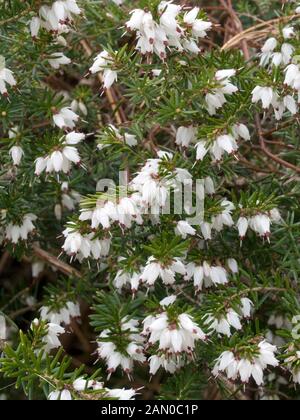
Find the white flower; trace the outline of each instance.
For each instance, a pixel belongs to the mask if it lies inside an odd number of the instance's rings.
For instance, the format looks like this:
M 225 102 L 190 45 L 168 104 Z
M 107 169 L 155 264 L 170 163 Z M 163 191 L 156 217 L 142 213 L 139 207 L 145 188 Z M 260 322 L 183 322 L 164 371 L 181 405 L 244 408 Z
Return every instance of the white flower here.
M 11 86 L 12 87 L 16 86 L 16 81 L 13 75 L 13 72 L 10 70 L 4 67 L 0 67 L 0 93 L 5 96 L 8 96 L 7 85 Z
M 285 72 L 286 73 L 284 83 L 289 86 L 297 90 L 300 90 L 300 71 L 298 65 L 294 64 L 291 64 L 286 67 Z
M 113 59 L 110 54 L 106 51 L 104 50 L 99 54 L 95 57 L 93 65 L 89 68 L 90 73 L 94 74 L 100 72 L 104 73 L 103 74 L 103 82 L 104 88 L 109 89 L 117 79 L 117 72 L 111 69 L 113 63 Z
M 68 325 L 71 323 L 72 318 L 76 318 L 80 317 L 80 308 L 78 303 L 74 303 L 74 302 L 70 301 L 66 302 L 65 306 L 60 309 L 55 311 L 50 309 L 49 307 L 43 306 L 40 311 L 40 315 L 41 319 L 49 322 L 55 324 L 59 325 L 63 324 Z
M 285 107 L 286 108 L 290 111 L 292 115 L 294 115 L 298 112 L 298 108 L 296 100 L 290 95 L 288 95 L 283 98 L 283 103 Z
M 204 240 L 211 240 L 212 238 L 211 229 L 212 227 L 210 223 L 208 222 L 202 222 L 200 225 L 200 227 Z
M 241 311 L 244 318 L 250 318 L 251 314 L 251 310 L 253 306 L 253 302 L 250 299 L 246 298 L 242 298 L 241 301 Z
M 239 271 L 238 264 L 236 260 L 232 258 L 231 258 L 227 260 L 227 263 L 229 268 L 232 272 L 233 274 L 237 274 Z
M 214 228 L 219 231 L 223 228 L 223 225 L 229 226 L 229 227 L 233 226 L 234 223 L 232 219 L 231 214 L 235 207 L 233 203 L 226 199 L 224 199 L 220 204 L 223 210 L 222 211 L 219 215 L 212 218 L 213 224 L 213 228 Z
M 38 278 L 39 274 L 44 270 L 45 264 L 44 262 L 40 261 L 36 261 L 32 263 L 32 268 L 31 266 L 32 272 L 32 277 L 34 278 Z
M 71 104 L 71 107 L 72 111 L 76 112 L 79 111 L 85 116 L 87 116 L 88 112 L 86 105 L 84 104 L 82 100 L 78 100 L 74 99 Z
M 262 52 L 260 61 L 260 65 L 263 66 L 267 65 L 269 62 L 272 56 L 274 51 L 277 46 L 277 41 L 274 37 L 270 38 L 266 41 L 261 50 Z
M 7 332 L 6 325 L 5 317 L 1 315 L 0 316 L 0 340 L 6 340 L 7 336 Z
M 178 298 L 174 295 L 170 295 L 172 296 L 169 296 L 165 298 L 160 301 L 160 306 L 165 307 L 166 307 L 173 304 L 176 300 Z
M 137 145 L 138 143 L 136 136 L 132 134 L 126 133 L 124 135 L 125 142 L 128 146 L 132 147 Z
M 212 25 L 212 23 L 207 21 L 204 21 L 200 19 L 197 19 L 199 12 L 200 9 L 197 7 L 195 7 L 192 9 L 184 15 L 184 21 L 187 25 L 192 27 L 192 35 L 197 38 L 204 38 L 207 34 L 206 32 L 211 29 Z
M 272 88 L 270 87 L 264 87 L 258 86 L 253 89 L 252 94 L 252 102 L 255 103 L 261 101 L 262 103 L 263 108 L 265 109 L 269 108 L 269 107 L 274 99 L 275 94 Z
M 238 123 L 233 127 L 233 131 L 235 135 L 236 139 L 238 137 L 240 137 L 246 141 L 250 140 L 251 137 L 250 134 L 249 130 L 246 125 L 242 124 L 243 123 Z
M 64 107 L 58 112 L 53 115 L 53 120 L 55 125 L 60 128 L 63 129 L 69 128 L 70 129 L 74 129 L 75 127 L 75 123 L 79 120 L 79 116 L 74 112 L 72 111 L 70 107 Z
M 12 146 L 9 152 L 12 158 L 13 162 L 14 165 L 17 166 L 19 165 L 24 154 L 23 149 L 19 146 Z
M 230 78 L 234 76 L 236 72 L 233 68 L 228 70 L 220 70 L 216 72 L 215 77 L 216 88 L 212 89 L 211 92 L 206 94 L 205 99 L 207 106 L 208 111 L 210 115 L 216 114 L 217 109 L 221 108 L 227 101 L 225 95 L 225 94 L 230 95 L 238 91 L 238 88 L 231 83 L 230 82 Z
M 250 228 L 260 235 L 259 236 L 266 238 L 270 238 L 269 237 L 271 233 L 270 228 L 271 221 L 268 215 L 264 214 L 259 214 L 255 216 L 251 218 L 250 217 L 249 224 Z
M 48 400 L 72 400 L 72 396 L 69 390 L 63 389 L 65 390 L 59 391 L 52 391 L 48 396 Z
M 208 176 L 204 180 L 204 188 L 206 193 L 210 195 L 213 195 L 215 192 L 214 182 L 212 178 Z
M 47 327 L 47 333 L 43 338 L 42 340 L 44 344 L 44 348 L 45 352 L 49 352 L 53 349 L 57 348 L 61 346 L 60 340 L 59 340 L 58 336 L 64 334 L 66 330 L 62 327 L 58 325 L 53 323 L 49 323 L 46 327 Z
M 135 48 L 143 54 L 149 54 L 156 53 L 163 61 L 166 57 L 167 47 L 170 49 L 174 48 L 179 51 L 185 50 L 189 52 L 196 53 L 200 51 L 196 41 L 201 38 L 206 36 L 206 32 L 211 28 L 212 24 L 197 18 L 199 9 L 195 7 L 192 11 L 185 13 L 182 17 L 182 26 L 185 26 L 187 30 L 179 25 L 179 15 L 182 10 L 182 6 L 176 5 L 169 1 L 162 1 L 158 6 L 159 21 L 155 21 L 151 12 L 140 9 L 136 9 L 131 12 L 131 16 L 126 25 L 127 30 L 136 32 L 137 43 Z
M 195 147 L 196 149 L 196 159 L 202 161 L 208 152 L 210 150 L 206 147 L 206 143 L 205 141 L 201 141 L 197 143 Z
M 293 378 L 293 382 L 297 384 L 300 384 L 300 370 L 299 365 L 300 355 L 300 351 L 295 351 L 294 354 L 291 355 L 285 359 L 285 364 L 286 362 L 287 367 L 291 373 Z
M 121 270 L 119 270 L 116 275 L 113 281 L 114 286 L 119 290 L 121 290 L 125 285 L 130 284 L 132 292 L 134 295 L 137 291 L 139 286 L 140 278 L 141 274 L 136 272 L 131 273 Z
M 19 133 L 19 128 L 16 124 L 16 126 L 10 128 L 8 132 L 9 139 L 13 139 L 17 137 Z
M 176 226 L 175 231 L 176 235 L 178 235 L 182 237 L 184 239 L 186 239 L 188 235 L 194 236 L 196 234 L 196 230 L 186 221 L 179 221 Z
M 178 259 L 174 259 L 168 266 L 163 265 L 152 256 L 148 260 L 146 266 L 143 271 L 141 277 L 141 281 L 146 283 L 147 286 L 152 286 L 160 276 L 164 284 L 169 285 L 175 283 L 175 277 L 177 273 L 181 275 L 185 275 L 186 271 L 184 266 L 182 262 Z
M 41 6 L 39 10 L 39 22 L 37 17 L 33 18 L 30 22 L 30 29 L 31 33 L 34 38 L 36 37 L 40 28 L 41 27 L 45 29 L 50 32 L 59 33 L 69 32 L 69 26 L 73 21 L 73 15 L 77 15 L 81 14 L 81 10 L 78 6 L 76 0 L 56 0 L 51 6 L 45 5 Z
M 282 30 L 283 36 L 285 39 L 289 39 L 294 37 L 295 35 L 295 31 L 294 27 L 290 26 L 285 26 Z
M 190 144 L 190 143 L 194 141 L 196 137 L 196 128 L 192 126 L 186 127 L 183 126 L 179 127 L 176 133 L 176 144 L 183 147 L 183 148 L 187 148 Z
M 239 232 L 239 236 L 242 241 L 245 238 L 249 225 L 248 219 L 245 217 L 241 217 L 238 219 L 237 226 Z
M 277 208 L 273 208 L 269 213 L 271 221 L 277 223 L 281 221 L 282 219 L 281 215 L 278 209 Z
M 130 189 L 137 192 L 139 197 L 139 203 L 142 207 L 146 208 L 150 207 L 151 214 L 156 215 L 160 213 L 161 209 L 165 207 L 168 202 L 168 197 L 169 199 L 171 189 L 178 190 L 178 185 L 184 183 L 187 179 L 191 179 L 191 175 L 187 170 L 180 168 L 175 168 L 173 172 L 169 172 L 164 176 L 160 176 L 160 168 L 163 163 L 167 161 L 172 160 L 173 156 L 171 153 L 167 152 L 157 151 L 158 158 L 154 159 L 148 159 L 146 163 L 130 183 Z
M 41 22 L 39 18 L 39 17 L 36 16 L 32 18 L 30 22 L 30 29 L 31 35 L 33 39 L 37 39 L 36 38 L 39 32 L 41 26 Z
M 49 59 L 48 60 L 51 67 L 55 69 L 59 69 L 61 65 L 67 65 L 71 63 L 71 60 L 62 53 L 60 52 L 56 52 L 58 53 L 53 53 L 51 54 Z
M 30 233 L 32 233 L 35 229 L 35 227 L 33 223 L 38 218 L 33 214 L 26 214 L 23 218 L 21 224 L 14 225 L 16 224 L 11 223 L 7 226 L 5 231 L 6 239 L 10 241 L 14 244 L 16 244 L 21 240 L 27 240 Z

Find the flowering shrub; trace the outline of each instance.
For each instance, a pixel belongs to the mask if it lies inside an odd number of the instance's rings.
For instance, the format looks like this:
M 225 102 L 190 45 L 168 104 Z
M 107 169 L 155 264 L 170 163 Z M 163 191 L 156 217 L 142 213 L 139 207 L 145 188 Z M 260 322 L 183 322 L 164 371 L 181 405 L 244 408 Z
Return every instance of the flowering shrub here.
M 0 1 L 0 138 L 1 142 L 0 235 L 1 247 L 0 278 L 0 399 L 21 398 L 58 400 L 153 399 L 299 399 L 300 374 L 299 237 L 300 233 L 299 186 L 300 5 L 292 1 L 236 1 L 86 0 Z

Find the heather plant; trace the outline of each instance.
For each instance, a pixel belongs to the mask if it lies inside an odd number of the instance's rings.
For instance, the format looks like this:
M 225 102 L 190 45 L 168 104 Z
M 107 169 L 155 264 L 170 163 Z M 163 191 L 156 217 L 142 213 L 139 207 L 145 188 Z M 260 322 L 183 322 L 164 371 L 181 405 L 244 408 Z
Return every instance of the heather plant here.
M 0 243 L 0 399 L 99 400 L 113 399 L 184 400 L 221 399 L 268 400 L 299 399 L 300 365 L 299 237 L 300 233 L 299 189 L 300 5 L 292 1 L 248 1 L 72 0 L 40 1 L 0 0 Z

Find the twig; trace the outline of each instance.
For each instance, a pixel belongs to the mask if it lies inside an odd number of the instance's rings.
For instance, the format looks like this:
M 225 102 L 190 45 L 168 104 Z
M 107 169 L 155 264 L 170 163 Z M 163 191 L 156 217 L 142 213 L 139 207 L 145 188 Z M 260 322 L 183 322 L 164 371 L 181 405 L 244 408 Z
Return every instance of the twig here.
M 243 31 L 232 38 L 226 43 L 225 43 L 221 49 L 222 50 L 227 50 L 237 45 L 241 42 L 241 40 L 248 38 L 248 36 L 252 37 L 255 32 L 262 29 L 267 26 L 273 26 L 280 23 L 284 23 L 300 17 L 299 13 L 294 15 L 286 16 L 270 20 L 253 26 Z
M 36 245 L 32 245 L 32 249 L 35 255 L 40 259 L 47 262 L 49 264 L 53 266 L 61 272 L 68 275 L 73 276 L 80 278 L 82 277 L 82 274 L 77 270 L 71 266 L 61 261 L 57 258 L 46 251 L 42 249 Z
M 32 7 L 30 7 L 24 10 L 19 14 L 10 18 L 5 19 L 1 21 L 0 22 L 0 26 L 5 25 L 5 24 L 13 22 L 24 16 L 26 16 L 32 9 Z
M 265 287 L 261 286 L 263 287 L 248 288 L 241 291 L 231 296 L 230 299 L 231 301 L 237 297 L 244 296 L 242 295 L 246 295 L 249 293 L 259 292 L 263 293 L 274 292 L 280 293 L 285 292 L 288 290 L 286 288 L 270 287 Z
M 0 275 L 1 275 L 5 268 L 6 264 L 8 261 L 10 257 L 10 253 L 9 255 L 8 251 L 4 251 L 2 255 L 0 261 Z
M 231 16 L 238 33 L 240 34 L 243 32 L 243 28 L 240 20 L 232 6 L 231 1 L 228 1 L 228 5 L 225 0 L 220 0 L 220 2 L 228 12 L 230 16 Z M 249 50 L 245 39 L 241 38 L 241 42 L 244 55 L 247 62 L 250 58 Z
M 42 304 L 35 304 L 37 305 L 33 305 L 22 308 L 10 314 L 9 313 L 9 317 L 13 320 L 18 317 L 25 314 L 26 313 L 32 311 L 30 312 L 34 312 L 42 306 Z
M 8 303 L 7 303 L 2 307 L 0 309 L 1 312 L 3 312 L 13 303 L 20 297 L 24 295 L 25 294 L 29 293 L 30 289 L 31 288 L 27 287 L 26 288 L 22 290 L 15 295 L 10 299 Z
M 293 170 L 298 173 L 300 173 L 300 167 L 298 167 L 282 159 L 276 155 L 275 155 L 267 148 L 263 134 L 260 118 L 258 114 L 256 112 L 255 117 L 255 123 L 260 144 L 261 149 L 267 156 L 280 165 Z

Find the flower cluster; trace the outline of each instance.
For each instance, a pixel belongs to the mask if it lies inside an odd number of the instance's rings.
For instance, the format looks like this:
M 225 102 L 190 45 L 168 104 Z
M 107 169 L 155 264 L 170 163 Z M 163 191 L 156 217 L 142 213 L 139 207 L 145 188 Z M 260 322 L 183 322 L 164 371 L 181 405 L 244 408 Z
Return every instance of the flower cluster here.
M 40 28 L 43 28 L 48 31 L 54 34 L 61 34 L 69 31 L 69 27 L 73 22 L 73 16 L 80 15 L 81 11 L 77 4 L 77 0 L 57 0 L 50 6 L 46 5 L 42 5 L 39 10 L 39 16 L 34 16 L 30 22 L 30 26 L 31 36 L 35 39 L 38 35 Z
M 273 108 L 276 120 L 282 120 L 286 109 L 293 115 L 297 114 L 298 110 L 298 103 L 297 96 L 299 96 L 300 86 L 300 75 L 299 66 L 295 63 L 294 57 L 296 50 L 289 40 L 293 41 L 296 35 L 294 26 L 287 26 L 282 28 L 281 35 L 283 42 L 281 43 L 274 37 L 268 39 L 263 46 L 260 55 L 260 66 L 268 66 L 271 61 L 268 72 L 272 76 L 272 66 L 276 67 L 279 74 L 281 73 L 284 77 L 283 83 L 279 84 L 275 87 L 273 81 L 266 85 L 257 85 L 252 92 L 252 102 L 255 103 L 261 102 L 263 109 L 267 111 L 271 105 Z M 287 87 L 292 88 L 287 90 Z
M 248 128 L 243 124 L 237 124 L 233 126 L 230 133 L 223 133 L 219 135 L 212 141 L 208 141 L 204 139 L 200 140 L 196 145 L 196 157 L 197 161 L 202 161 L 209 151 L 213 160 L 218 162 L 222 160 L 225 153 L 231 155 L 235 155 L 238 149 L 238 140 L 242 139 L 247 141 L 250 140 L 250 136 Z
M 72 257 L 76 257 L 80 261 L 86 258 L 92 257 L 96 260 L 98 260 L 102 257 L 106 257 L 109 252 L 111 240 L 109 239 L 100 239 L 96 237 L 93 233 L 87 234 L 81 234 L 76 228 L 76 224 L 70 222 L 67 227 L 63 232 L 64 238 L 65 236 L 65 241 L 62 248 L 66 254 Z
M 179 5 L 174 4 L 173 2 L 162 1 L 159 5 L 157 10 L 159 18 L 158 22 L 153 18 L 153 14 L 149 11 L 145 11 L 141 9 L 136 9 L 131 12 L 131 17 L 126 23 L 127 30 L 136 32 L 137 42 L 136 48 L 142 55 L 155 53 L 164 61 L 167 56 L 167 48 L 195 53 L 199 53 L 200 49 L 197 43 L 200 38 L 206 37 L 207 31 L 211 29 L 212 23 L 208 21 L 198 18 L 200 9 L 196 7 L 186 12 L 182 16 L 183 8 Z
M 42 339 L 43 349 L 46 352 L 44 353 L 48 353 L 52 350 L 61 347 L 61 343 L 58 337 L 63 334 L 65 333 L 65 328 L 57 324 L 49 322 L 51 323 L 45 323 L 46 332 Z M 34 320 L 32 324 L 32 328 L 39 325 L 40 321 L 36 319 L 37 320 Z
M 265 213 L 258 213 L 251 217 L 242 216 L 238 219 L 237 223 L 237 227 L 239 232 L 240 239 L 242 240 L 244 239 L 249 227 L 261 237 L 268 239 L 271 234 L 271 223 L 273 222 L 278 223 L 281 219 L 279 211 L 275 208 L 270 211 Z
M 116 287 L 116 289 L 120 291 L 122 288 L 128 284 L 130 285 L 132 293 L 135 294 L 137 291 L 139 286 L 141 275 L 141 273 L 135 272 L 131 272 L 120 269 L 116 274 L 116 275 L 113 281 L 114 287 Z
M 225 335 L 229 337 L 232 336 L 231 327 L 237 330 L 242 330 L 241 318 L 249 318 L 251 315 L 251 309 L 253 305 L 252 301 L 247 298 L 242 298 L 239 303 L 240 304 L 236 305 L 238 312 L 234 309 L 230 307 L 225 309 L 225 314 L 221 314 L 217 316 L 211 313 L 207 313 L 204 317 L 205 319 L 204 324 L 208 326 L 210 333 L 216 332 L 219 334 Z
M 251 352 L 248 357 L 247 355 L 243 356 L 231 351 L 226 351 L 221 354 L 217 361 L 213 370 L 213 375 L 218 376 L 220 372 L 225 372 L 228 379 L 235 380 L 239 378 L 244 383 L 248 383 L 251 377 L 252 377 L 258 386 L 263 385 L 263 371 L 269 366 L 277 367 L 279 363 L 274 354 L 278 349 L 265 341 L 262 341 L 257 344 L 255 349 L 251 348 Z
M 90 210 L 83 208 L 80 215 L 79 219 L 82 221 L 91 220 L 91 229 L 97 229 L 100 225 L 104 229 L 110 229 L 111 225 L 116 222 L 120 224 L 123 228 L 130 228 L 133 222 L 140 224 L 144 223 L 139 212 L 136 201 L 136 197 L 137 196 L 133 195 L 129 197 L 121 197 L 117 200 L 114 201 L 108 200 L 103 203 L 103 201 L 99 199 L 99 204 L 92 210 Z
M 210 115 L 215 115 L 217 110 L 223 107 L 223 106 L 227 101 L 225 95 L 231 95 L 237 92 L 238 88 L 229 81 L 236 73 L 236 69 L 227 69 L 225 70 L 218 70 L 215 75 L 212 81 L 213 86 L 206 95 L 205 100 L 207 107 L 207 109 Z
M 87 380 L 80 377 L 73 382 L 71 386 L 74 390 L 76 395 L 79 393 L 86 393 L 90 392 L 94 394 L 98 393 L 99 397 L 105 399 L 130 400 L 134 400 L 136 395 L 136 390 L 132 389 L 118 389 L 120 388 L 111 389 L 104 387 L 104 383 L 94 380 Z M 69 389 L 65 389 L 61 390 L 55 390 L 51 392 L 48 396 L 48 400 L 73 400 L 72 393 Z
M 97 352 L 100 359 L 104 359 L 107 365 L 107 371 L 110 375 L 120 366 L 129 377 L 132 371 L 134 362 L 135 361 L 142 363 L 146 361 L 144 350 L 143 339 L 138 331 L 138 321 L 125 317 L 122 321 L 120 327 L 121 333 L 117 333 L 117 336 L 109 329 L 102 331 L 97 341 L 98 348 Z M 121 338 L 127 341 L 127 345 L 125 349 L 118 349 L 118 345 L 116 344 Z M 114 338 L 116 339 L 116 343 L 114 342 Z
M 103 76 L 103 85 L 105 89 L 109 89 L 117 79 L 118 74 L 117 71 L 116 71 L 112 69 L 113 65 L 113 59 L 109 53 L 110 52 L 108 52 L 104 50 L 94 58 L 94 62 L 92 66 L 90 67 L 89 72 L 92 74 L 102 72 Z
M 189 281 L 193 279 L 193 283 L 195 288 L 196 293 L 202 290 L 203 287 L 208 288 L 214 286 L 223 285 L 227 284 L 229 280 L 227 270 L 223 266 L 217 265 L 211 265 L 209 262 L 205 261 L 201 264 L 197 264 L 193 262 L 188 263 L 186 267 L 186 274 L 183 280 Z M 235 259 L 229 259 L 227 262 L 229 267 L 233 274 L 236 274 L 238 271 L 238 265 Z
M 55 172 L 62 172 L 66 173 L 66 174 L 70 172 L 72 163 L 76 164 L 80 164 L 81 159 L 80 158 L 78 151 L 74 146 L 81 142 L 85 137 L 85 135 L 81 133 L 72 132 L 60 139 L 59 143 L 56 148 L 52 152 L 44 157 L 40 157 L 36 159 L 35 166 L 35 174 L 39 176 L 44 170 L 48 173 Z
M 59 111 L 55 111 L 53 117 L 53 121 L 55 125 L 61 129 L 68 131 L 74 129 L 77 121 L 79 120 L 79 116 L 69 107 L 64 107 Z
M 285 41 L 280 47 L 280 51 L 276 51 L 278 45 L 278 41 L 273 37 L 268 39 L 262 47 L 261 52 L 260 65 L 264 66 L 268 65 L 270 61 L 276 67 L 282 64 L 285 65 L 289 64 L 292 58 L 294 51 L 294 47 L 290 43 L 285 42 L 295 36 L 294 28 L 291 26 L 287 26 L 282 29 L 282 34 Z
M 173 154 L 167 152 L 159 151 L 157 152 L 158 158 L 148 159 L 146 163 L 142 168 L 138 174 L 134 177 L 130 183 L 130 188 L 139 194 L 135 196 L 141 207 L 145 209 L 151 208 L 151 214 L 159 214 L 161 208 L 165 207 L 171 188 L 175 191 L 177 190 L 179 184 L 192 179 L 191 174 L 185 169 L 176 167 L 172 170 L 165 168 L 165 166 L 172 162 Z
M 43 306 L 40 311 L 40 318 L 45 321 L 47 321 L 52 324 L 62 325 L 60 324 L 69 325 L 72 319 L 80 317 L 80 309 L 79 304 L 69 301 L 60 309 L 58 310 L 53 310 L 47 306 Z
M 14 244 L 16 244 L 21 240 L 22 240 L 26 241 L 31 233 L 35 230 L 35 226 L 34 226 L 33 222 L 37 220 L 37 216 L 33 214 L 29 213 L 24 215 L 20 223 L 18 224 L 10 223 L 6 226 L 5 231 L 5 237 L 6 239 Z
M 159 262 L 154 256 L 150 256 L 148 260 L 140 278 L 142 282 L 143 282 L 148 286 L 153 286 L 158 278 L 161 278 L 163 283 L 166 285 L 171 285 L 175 283 L 176 278 L 176 274 L 180 274 L 182 276 L 186 275 L 186 269 L 183 263 L 177 258 L 171 261 L 167 264 Z
M 147 337 L 148 344 L 148 348 L 157 347 L 157 353 L 149 358 L 150 366 L 150 373 L 154 375 L 160 366 L 164 367 L 167 371 L 171 372 L 176 370 L 184 364 L 184 355 L 192 356 L 195 348 L 196 342 L 200 340 L 205 342 L 206 336 L 199 326 L 195 323 L 194 319 L 191 315 L 184 313 L 174 313 L 172 309 L 177 297 L 173 295 L 162 300 L 160 303 L 162 310 L 157 316 L 149 315 L 143 322 L 143 330 L 142 335 Z

